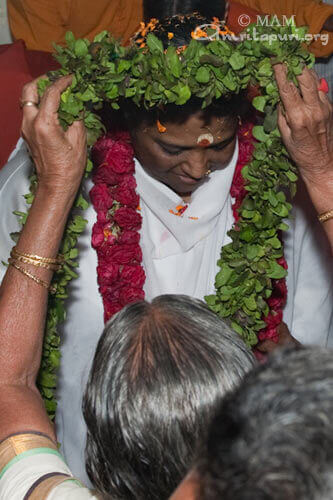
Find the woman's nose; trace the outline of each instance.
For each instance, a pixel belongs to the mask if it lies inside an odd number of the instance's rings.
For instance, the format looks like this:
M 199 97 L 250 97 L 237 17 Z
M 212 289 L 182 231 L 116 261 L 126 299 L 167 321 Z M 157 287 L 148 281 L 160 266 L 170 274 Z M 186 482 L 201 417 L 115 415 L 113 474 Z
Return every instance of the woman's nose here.
M 199 179 L 203 178 L 209 169 L 209 164 L 205 152 L 191 152 L 188 157 L 184 169 L 185 173 L 195 179 Z

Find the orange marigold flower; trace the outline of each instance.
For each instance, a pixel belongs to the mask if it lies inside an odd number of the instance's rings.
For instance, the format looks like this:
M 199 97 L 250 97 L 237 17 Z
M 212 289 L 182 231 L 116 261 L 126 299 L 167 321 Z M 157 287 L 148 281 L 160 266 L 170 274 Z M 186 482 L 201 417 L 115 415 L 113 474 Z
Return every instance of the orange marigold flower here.
M 195 29 L 197 30 L 191 32 L 191 36 L 193 39 L 206 38 L 208 36 L 206 32 L 199 28 Z
M 157 122 L 157 127 L 159 132 L 161 133 L 165 133 L 167 129 L 165 126 L 164 127 L 158 119 Z
M 139 48 L 143 48 L 147 46 L 146 45 L 145 43 L 141 43 L 141 46 L 140 44 Z
M 174 33 L 170 32 L 168 32 L 168 38 L 170 41 L 173 37 L 174 39 Z

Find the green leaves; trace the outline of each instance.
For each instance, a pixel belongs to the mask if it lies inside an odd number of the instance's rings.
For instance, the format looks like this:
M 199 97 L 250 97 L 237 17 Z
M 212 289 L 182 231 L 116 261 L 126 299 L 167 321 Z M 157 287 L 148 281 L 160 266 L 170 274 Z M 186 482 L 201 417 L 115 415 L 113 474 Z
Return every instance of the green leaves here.
M 154 54 L 158 55 L 162 55 L 164 51 L 163 44 L 156 36 L 150 33 L 147 36 L 146 42 L 148 47 L 149 47 L 151 53 Z
M 86 40 L 76 40 L 72 32 L 66 34 L 67 47 L 56 46 L 56 57 L 62 67 L 59 71 L 49 73 L 47 78 L 39 81 L 38 86 L 40 96 L 56 78 L 69 73 L 73 74 L 73 84 L 62 94 L 59 112 L 60 123 L 65 129 L 78 118 L 83 119 L 87 130 L 88 146 L 92 146 L 104 131 L 98 112 L 103 102 L 119 110 L 119 99 L 130 99 L 137 105 L 147 109 L 163 107 L 171 103 L 181 106 L 194 96 L 201 100 L 203 108 L 219 97 L 229 98 L 251 84 L 258 85 L 260 94 L 253 101 L 254 108 L 265 114 L 264 121 L 253 129 L 253 135 L 257 142 L 252 160 L 242 170 L 247 195 L 239 211 L 240 218 L 237 224 L 229 233 L 231 243 L 223 247 L 218 265 L 220 269 L 216 277 L 216 293 L 205 298 L 213 312 L 227 319 L 250 347 L 257 343 L 257 333 L 266 326 L 263 319 L 269 310 L 266 299 L 272 295 L 274 280 L 286 277 L 286 270 L 276 262 L 284 254 L 278 232 L 289 229 L 282 220 L 289 215 L 291 205 L 284 193 L 294 194 L 297 174 L 282 145 L 277 126 L 277 105 L 280 99 L 273 75 L 272 65 L 282 61 L 287 65 L 289 78 L 297 83 L 296 77 L 305 65 L 311 66 L 315 59 L 302 46 L 301 40 L 283 39 L 283 35 L 302 34 L 293 26 L 256 27 L 256 38 L 251 26 L 246 32 L 252 35 L 252 40 L 245 39 L 236 45 L 231 42 L 217 40 L 206 44 L 192 39 L 186 50 L 178 54 L 176 48 L 171 45 L 165 50 L 162 42 L 152 33 L 148 34 L 145 48 L 130 47 L 124 48 L 105 31 L 96 36 L 93 43 Z M 50 296 L 39 385 L 49 414 L 54 417 L 55 407 L 56 372 L 60 361 L 58 324 L 65 319 L 65 302 L 68 284 L 77 276 L 76 270 L 78 254 L 77 243 L 79 235 L 85 230 L 86 222 L 81 215 L 70 218 L 60 249 L 65 257 L 65 264 L 62 270 L 54 275 L 55 296 Z M 80 194 L 75 203 L 76 209 L 86 209 L 89 203 Z M 18 213 L 21 223 L 25 222 L 27 213 Z M 88 159 L 86 175 L 92 171 L 92 163 Z M 269 44 L 269 34 L 276 34 L 276 40 Z M 266 41 L 259 42 L 254 39 L 266 34 Z M 34 192 L 33 188 L 26 199 L 30 204 Z
M 229 59 L 229 63 L 234 70 L 236 70 L 236 71 L 241 69 L 244 68 L 246 60 L 245 57 L 238 52 L 236 51 L 235 50 Z
M 268 277 L 274 279 L 281 279 L 286 277 L 287 275 L 287 271 L 275 261 L 271 261 L 273 262 L 270 262 L 267 274 Z
M 180 78 L 182 69 L 182 65 L 179 59 L 179 57 L 174 46 L 169 46 L 166 53 L 166 59 L 169 69 L 170 67 L 171 72 L 175 78 Z
M 207 67 L 201 66 L 203 67 L 198 68 L 197 72 L 195 76 L 196 80 L 200 83 L 205 83 L 209 82 L 210 78 L 210 74 L 209 69 L 205 68 Z

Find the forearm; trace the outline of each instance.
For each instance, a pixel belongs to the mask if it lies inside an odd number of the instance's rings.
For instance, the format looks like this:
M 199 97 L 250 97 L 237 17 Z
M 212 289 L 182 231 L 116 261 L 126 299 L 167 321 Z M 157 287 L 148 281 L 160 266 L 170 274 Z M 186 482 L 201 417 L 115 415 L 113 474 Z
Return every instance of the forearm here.
M 1 337 L 0 360 L 0 384 L 11 383 L 34 384 L 39 367 L 48 295 L 47 289 L 22 274 L 10 265 L 0 288 L 0 333 Z M 56 196 L 40 188 L 37 193 L 17 246 L 19 252 L 54 258 L 57 254 L 68 215 L 74 196 L 62 195 Z M 50 283 L 52 276 L 52 271 L 27 264 L 19 265 L 44 281 Z
M 313 180 L 308 180 L 304 177 L 304 181 L 310 196 L 313 204 L 318 214 L 322 214 L 333 210 L 333 174 L 331 178 L 327 178 L 323 180 L 318 179 L 318 181 Z M 326 233 L 328 238 L 333 252 L 333 218 L 322 223 L 323 228 Z
M 314 180 L 314 179 L 308 180 L 304 178 L 305 183 L 314 206 L 318 214 L 322 214 L 333 210 L 333 173 L 330 178 Z M 322 223 L 322 225 L 327 235 L 333 252 L 333 218 Z M 332 166 L 332 173 L 333 171 L 333 164 Z

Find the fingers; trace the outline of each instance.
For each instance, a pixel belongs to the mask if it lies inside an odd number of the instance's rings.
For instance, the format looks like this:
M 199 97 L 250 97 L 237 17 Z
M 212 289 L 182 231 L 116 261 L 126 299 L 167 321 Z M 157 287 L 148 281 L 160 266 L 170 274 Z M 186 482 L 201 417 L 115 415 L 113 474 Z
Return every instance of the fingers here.
M 294 84 L 287 79 L 287 67 L 283 64 L 277 64 L 273 66 L 273 67 L 277 84 L 282 102 L 285 108 L 286 112 L 291 110 L 302 103 L 302 99 L 298 90 Z
M 282 108 L 280 104 L 278 107 L 278 126 L 282 137 L 285 143 L 289 141 L 288 140 L 291 136 L 291 131 L 289 125 L 285 116 L 282 109 Z
M 297 80 L 298 80 L 303 99 L 306 104 L 314 106 L 318 106 L 320 103 L 318 87 L 319 83 L 319 80 L 317 80 L 315 73 L 310 71 L 306 66 L 301 75 L 297 76 Z
M 34 119 L 38 113 L 38 107 L 39 99 L 37 85 L 39 78 L 30 82 L 23 87 L 21 97 L 21 102 L 28 101 L 35 102 L 37 106 L 23 106 L 23 120 L 27 119 L 30 120 Z
M 41 100 L 39 108 L 40 114 L 47 124 L 55 125 L 54 124 L 58 125 L 58 111 L 60 103 L 61 95 L 72 82 L 72 75 L 68 75 L 60 78 L 50 86 L 46 90 Z

